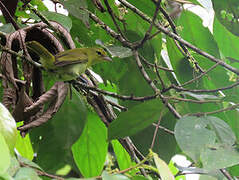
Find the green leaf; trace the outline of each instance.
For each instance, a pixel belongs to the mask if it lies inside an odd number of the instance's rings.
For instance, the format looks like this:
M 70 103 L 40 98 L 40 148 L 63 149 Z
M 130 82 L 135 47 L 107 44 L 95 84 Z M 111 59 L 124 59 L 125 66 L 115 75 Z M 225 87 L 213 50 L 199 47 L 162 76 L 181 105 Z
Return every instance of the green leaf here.
M 112 140 L 111 143 L 113 147 L 115 155 L 116 155 L 117 162 L 120 168 L 120 170 L 126 169 L 134 165 L 135 163 L 134 164 L 131 160 L 131 158 L 128 153 L 118 141 L 119 140 Z
M 160 159 L 156 153 L 153 153 L 154 162 L 155 162 L 157 168 L 159 173 L 162 180 L 174 180 L 174 177 L 170 170 L 168 166 L 164 161 Z
M 61 0 L 62 5 L 63 3 L 64 8 L 66 8 L 70 14 L 81 20 L 82 20 L 83 23 L 88 27 L 89 27 L 89 14 L 85 11 L 80 8 L 84 8 L 87 9 L 87 4 L 85 0 L 77 0 L 65 1 Z
M 219 169 L 229 167 L 238 164 L 239 160 L 239 152 L 232 147 L 230 146 L 221 146 L 223 147 L 218 146 L 218 147 L 209 148 L 202 151 L 201 155 L 201 159 L 203 166 L 204 169 L 211 170 Z
M 105 170 L 102 174 L 102 180 L 130 180 L 128 177 L 120 174 L 108 174 Z
M 14 176 L 19 169 L 21 168 L 19 162 L 15 156 L 12 156 L 11 161 L 10 167 L 8 168 L 7 173 L 8 174 L 11 176 Z
M 20 168 L 16 175 L 15 174 L 14 180 L 41 180 L 41 179 L 37 174 L 32 168 L 25 167 L 21 167 L 23 168 Z
M 214 19 L 213 29 L 213 33 L 214 37 L 217 42 L 218 46 L 219 47 L 221 52 L 226 58 L 229 57 L 236 59 L 239 59 L 239 54 L 237 46 L 239 45 L 239 37 L 236 36 L 226 29 L 226 27 L 221 24 L 217 18 Z
M 1 161 L 0 162 L 0 174 L 5 173 L 9 167 L 10 166 L 11 158 L 8 145 L 7 144 L 3 135 L 0 132 L 0 147 L 1 151 L 0 156 Z
M 37 153 L 37 157 L 35 158 L 35 162 L 41 167 L 48 172 L 56 173 L 54 172 L 64 166 L 66 162 L 73 166 L 74 162 L 71 152 L 71 147 L 74 143 L 80 136 L 84 127 L 87 115 L 85 104 L 83 100 L 73 87 L 72 89 L 72 98 L 68 95 L 64 103 L 60 109 L 51 120 L 39 127 L 34 129 L 35 130 L 30 131 L 30 137 L 33 144 L 34 152 Z
M 238 36 L 239 34 L 238 32 L 239 24 L 237 19 L 239 15 L 238 9 L 239 7 L 239 1 L 235 0 L 219 0 L 221 1 L 216 0 L 212 0 L 214 10 L 217 18 L 229 31 Z
M 41 170 L 42 172 L 43 170 L 39 165 L 32 161 L 30 161 L 30 160 L 20 156 L 18 156 L 18 161 L 27 165 L 30 167 Z
M 235 135 L 229 125 L 224 121 L 216 117 L 211 116 L 203 118 L 207 121 L 208 121 L 208 124 L 211 130 L 212 130 L 216 133 L 217 137 L 218 142 L 224 144 L 228 146 L 232 146 L 235 143 L 236 139 Z
M 84 177 L 91 177 L 100 175 L 103 169 L 104 164 L 106 159 L 108 145 L 107 140 L 107 131 L 105 126 L 103 123 L 96 114 L 88 114 L 88 119 L 82 134 L 72 147 L 72 151 L 75 162 L 80 171 Z
M 206 121 L 203 121 L 203 119 L 191 116 L 185 116 L 187 117 L 182 117 L 177 123 L 175 127 L 175 137 L 178 144 L 182 151 L 192 158 L 195 162 L 199 161 L 201 151 L 209 144 L 214 144 L 215 140 L 216 140 L 216 136 L 214 132 L 209 130 L 210 129 L 206 129 L 207 123 Z
M 13 154 L 17 136 L 17 132 L 16 123 L 14 119 L 8 110 L 0 102 L 0 132 L 4 138 L 9 148 L 11 154 Z
M 158 119 L 163 111 L 164 106 L 160 100 L 156 99 L 157 100 L 153 100 L 145 102 L 135 106 L 127 111 L 120 114 L 117 119 L 116 119 L 109 125 L 108 132 L 108 139 L 110 140 L 122 137 L 133 135 L 139 131 L 142 130 L 147 127 Z
M 71 30 L 72 24 L 71 18 L 70 18 L 67 16 L 59 13 L 47 11 L 42 11 L 41 13 L 49 20 L 55 21 L 61 24 L 62 25 L 69 31 Z
M 152 149 L 155 153 L 160 154 L 160 158 L 167 162 L 169 162 L 173 155 L 174 156 L 177 152 L 177 143 L 174 137 L 168 133 L 161 129 L 158 129 L 158 130 L 153 149 Z M 154 137 L 155 127 L 156 129 L 156 127 L 152 125 L 132 136 L 131 137 L 131 138 L 133 142 L 140 152 L 146 156 L 148 153 L 148 151 L 151 146 L 153 137 Z M 160 123 L 161 126 L 173 131 L 174 128 L 176 123 L 176 119 L 171 112 L 168 112 L 163 115 L 161 120 Z
M 111 46 L 113 45 L 105 47 L 107 48 L 107 49 L 110 53 L 113 59 L 114 57 L 125 58 L 131 56 L 132 56 L 132 52 L 131 49 L 120 46 Z
M 191 116 L 182 117 L 178 122 L 175 127 L 175 137 L 181 149 L 195 161 L 201 160 L 204 168 L 208 170 L 211 170 L 223 168 L 238 164 L 239 157 L 239 153 L 234 146 L 236 139 L 234 134 L 229 126 L 222 120 L 218 118 L 209 116 L 199 118 Z
M 34 153 L 30 138 L 29 139 L 29 134 L 28 134 L 23 138 L 20 134 L 19 132 L 17 135 L 17 139 L 15 147 L 20 154 L 22 156 L 30 160 L 32 160 L 34 156 Z

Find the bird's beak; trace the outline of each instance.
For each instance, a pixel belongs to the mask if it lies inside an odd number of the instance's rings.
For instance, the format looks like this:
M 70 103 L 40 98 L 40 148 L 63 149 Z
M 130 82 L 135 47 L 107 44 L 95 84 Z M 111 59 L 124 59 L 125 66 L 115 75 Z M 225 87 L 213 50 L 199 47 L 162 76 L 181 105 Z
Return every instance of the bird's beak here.
M 110 57 L 106 56 L 102 58 L 107 61 L 112 61 L 112 59 Z

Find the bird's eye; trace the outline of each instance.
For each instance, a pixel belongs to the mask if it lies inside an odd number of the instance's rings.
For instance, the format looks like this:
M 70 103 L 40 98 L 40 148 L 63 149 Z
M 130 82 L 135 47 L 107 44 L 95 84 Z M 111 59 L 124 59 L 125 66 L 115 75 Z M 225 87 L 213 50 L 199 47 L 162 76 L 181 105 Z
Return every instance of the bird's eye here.
M 97 54 L 101 56 L 102 54 L 100 51 L 96 51 Z

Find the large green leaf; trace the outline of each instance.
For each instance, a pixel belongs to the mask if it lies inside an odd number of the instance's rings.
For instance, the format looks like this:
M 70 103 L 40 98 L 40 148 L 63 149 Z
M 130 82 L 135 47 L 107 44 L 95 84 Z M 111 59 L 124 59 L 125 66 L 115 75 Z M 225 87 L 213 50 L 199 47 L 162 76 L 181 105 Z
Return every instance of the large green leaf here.
M 80 171 L 83 175 L 85 177 L 91 177 L 100 175 L 103 169 L 106 158 L 108 146 L 107 137 L 107 130 L 105 126 L 98 116 L 95 114 L 88 114 L 88 119 L 82 134 L 78 140 L 76 141 L 72 147 L 72 151 L 75 162 Z
M 235 0 L 212 0 L 213 6 L 216 16 L 219 20 L 229 31 L 238 36 L 239 35 L 238 30 L 239 26 L 238 19 L 239 14 L 238 10 L 239 6 L 239 1 Z
M 150 101 L 137 105 L 125 112 L 123 112 L 119 115 L 117 119 L 116 119 L 109 125 L 108 132 L 108 136 L 109 140 L 128 136 L 133 135 L 141 130 L 142 130 L 147 127 L 158 119 L 163 111 L 164 106 L 162 102 L 160 100 L 156 99 L 151 101 Z
M 232 166 L 238 164 L 239 158 L 239 153 L 234 146 L 236 138 L 233 132 L 229 126 L 222 120 L 218 118 L 209 116 L 199 118 L 191 116 L 182 117 L 178 122 L 175 127 L 175 136 L 178 143 L 183 152 L 190 156 L 193 160 L 197 162 L 201 160 L 204 168 L 208 170 L 213 170 L 227 167 Z
M 14 119 L 6 107 L 0 103 L 0 132 L 4 138 L 9 148 L 11 154 L 13 154 L 16 141 L 17 136 L 17 132 L 16 123 Z
M 74 142 L 79 138 L 84 127 L 85 122 L 86 118 L 86 110 L 85 103 L 76 91 L 72 88 L 72 100 L 69 95 L 68 95 L 64 103 L 60 109 L 52 119 L 45 124 L 35 129 L 30 132 L 30 136 L 32 141 L 34 150 L 37 154 L 37 156 L 34 161 L 41 166 L 45 170 L 49 172 L 54 172 L 58 169 L 65 165 L 66 162 L 72 164 L 73 164 L 73 159 L 71 153 L 71 147 Z
M 5 173 L 9 166 L 10 166 L 11 158 L 8 146 L 3 135 L 0 132 L 0 146 L 1 150 L 0 157 L 1 161 L 0 162 L 0 174 L 1 174 Z

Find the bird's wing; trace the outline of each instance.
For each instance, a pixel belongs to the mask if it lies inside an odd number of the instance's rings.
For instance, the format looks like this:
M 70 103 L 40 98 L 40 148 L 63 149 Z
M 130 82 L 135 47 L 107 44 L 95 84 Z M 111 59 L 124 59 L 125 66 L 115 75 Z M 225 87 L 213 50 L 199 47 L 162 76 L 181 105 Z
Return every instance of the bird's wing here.
M 74 49 L 68 50 L 58 53 L 56 56 L 55 54 L 55 60 L 54 65 L 58 67 L 62 67 L 63 66 L 75 64 L 86 63 L 88 62 L 88 57 L 86 53 L 80 49 L 78 48 Z

